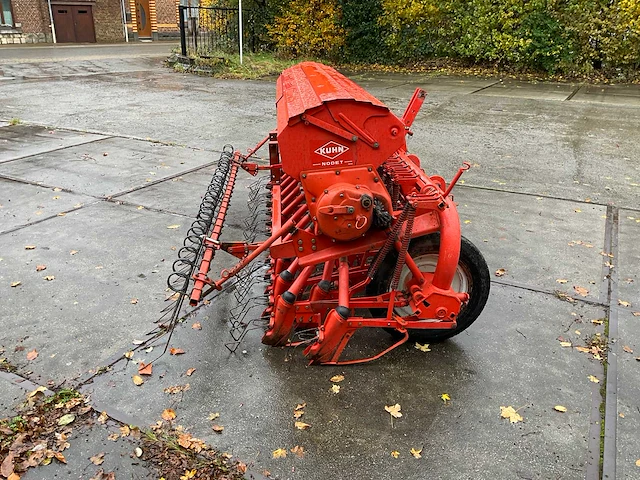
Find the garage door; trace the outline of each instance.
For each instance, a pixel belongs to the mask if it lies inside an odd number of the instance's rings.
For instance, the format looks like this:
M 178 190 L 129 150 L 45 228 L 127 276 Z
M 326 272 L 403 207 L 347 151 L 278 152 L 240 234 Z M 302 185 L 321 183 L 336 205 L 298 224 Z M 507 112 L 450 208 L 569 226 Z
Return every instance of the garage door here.
M 96 42 L 93 18 L 91 5 L 52 5 L 52 10 L 57 40 L 58 43 L 75 43 Z

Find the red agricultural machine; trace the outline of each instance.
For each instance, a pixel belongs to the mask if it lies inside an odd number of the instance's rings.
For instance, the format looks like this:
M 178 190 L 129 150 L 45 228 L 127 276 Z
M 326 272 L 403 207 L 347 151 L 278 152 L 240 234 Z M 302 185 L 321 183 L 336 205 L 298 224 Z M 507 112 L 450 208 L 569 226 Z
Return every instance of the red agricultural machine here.
M 179 295 L 174 321 L 185 298 L 193 307 L 244 273 L 252 262 L 267 257 L 263 343 L 274 346 L 305 345 L 304 353 L 312 363 L 339 365 L 365 362 L 376 359 L 407 341 L 411 333 L 426 341 L 438 341 L 462 332 L 479 316 L 488 297 L 490 281 L 487 265 L 478 249 L 461 235 L 459 218 L 451 192 L 468 164 L 463 165 L 448 185 L 443 177 L 426 175 L 417 156 L 407 152 L 406 137 L 427 93 L 417 88 L 401 118 L 393 114 L 383 103 L 332 68 L 307 61 L 283 71 L 276 84 L 277 128 L 245 155 L 226 146 L 198 214 L 186 238 L 168 283 Z M 221 235 L 239 169 L 255 175 L 262 171 L 268 172 L 264 201 L 268 218 L 266 240 L 255 242 L 255 235 L 240 242 L 222 242 Z M 340 361 L 341 353 L 356 330 L 367 327 L 385 328 L 395 336 L 391 346 L 371 357 Z M 239 258 L 237 264 L 215 278 L 210 275 L 211 262 L 219 249 Z M 266 145 L 268 149 L 268 163 L 251 161 L 256 151 Z M 246 328 L 248 322 L 240 322 L 236 329 Z

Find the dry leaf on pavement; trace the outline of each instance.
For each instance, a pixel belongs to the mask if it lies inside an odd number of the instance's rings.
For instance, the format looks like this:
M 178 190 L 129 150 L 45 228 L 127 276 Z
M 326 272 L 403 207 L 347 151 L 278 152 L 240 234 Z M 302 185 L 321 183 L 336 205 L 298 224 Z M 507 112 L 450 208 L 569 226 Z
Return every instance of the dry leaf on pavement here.
M 15 288 L 16 287 L 20 285 L 21 285 L 21 281 L 16 281 L 11 283 L 11 287 Z
M 302 458 L 304 455 L 304 448 L 301 446 L 296 445 L 296 446 L 291 449 L 290 451 L 294 454 L 300 458 Z
M 584 297 L 588 296 L 589 292 L 586 288 L 579 286 L 574 286 L 573 288 L 576 293 L 581 296 Z
M 395 418 L 398 418 L 402 417 L 402 413 L 400 412 L 401 408 L 400 404 L 397 403 L 397 404 L 389 406 L 385 406 L 384 408 L 391 416 Z
M 629 353 L 633 353 L 633 349 L 630 347 L 625 345 L 624 347 L 623 345 L 623 351 Z
M 36 248 L 36 246 L 34 245 L 27 245 L 23 248 L 25 248 L 25 250 L 32 250 Z
M 625 301 L 621 300 L 618 300 L 618 304 L 624 307 L 629 307 L 631 306 L 630 302 Z
M 588 378 L 591 382 L 595 383 L 599 383 L 601 381 L 598 378 L 592 375 L 589 375 Z
M 209 414 L 208 419 L 209 420 L 214 420 L 220 417 L 220 413 L 216 413 L 218 412 Z
M 567 408 L 563 406 L 559 405 L 555 405 L 557 406 L 554 406 L 554 410 L 558 411 L 559 412 L 563 413 L 567 411 Z
M 170 354 L 173 355 L 178 355 L 183 354 L 186 352 L 182 349 L 178 348 L 170 348 Z
M 565 284 L 569 281 L 566 279 L 556 279 L 556 282 L 560 284 Z
M 296 421 L 295 424 L 294 424 L 297 429 L 303 430 L 307 429 L 312 426 L 311 425 L 304 422 L 298 421 Z
M 336 394 L 340 392 L 340 386 L 335 384 L 333 386 L 332 384 L 331 391 L 335 394 Z
M 421 449 L 419 449 L 411 448 L 410 451 L 411 454 L 417 459 L 421 458 L 422 447 Z
M 344 375 L 336 375 L 330 378 L 330 380 L 331 382 L 338 383 L 344 380 L 345 379 Z
M 36 349 L 32 349 L 34 350 L 28 352 L 26 356 L 27 360 L 30 361 L 31 361 L 38 357 L 39 353 Z
M 180 225 L 178 224 L 173 224 L 175 225 L 171 225 L 167 226 L 167 229 L 176 229 L 180 228 Z
M 201 330 L 202 328 L 201 324 L 198 322 L 196 322 L 192 324 L 192 329 L 197 330 Z
M 284 449 L 281 448 L 277 449 L 272 452 L 272 456 L 274 459 L 281 458 L 285 458 L 287 454 L 287 451 Z
M 152 375 L 152 363 L 146 364 L 145 363 L 141 361 L 138 367 L 138 374 L 141 375 Z
M 176 418 L 176 414 L 174 410 L 172 409 L 166 409 L 162 412 L 161 417 L 161 418 L 167 421 L 170 421 Z
M 504 276 L 506 273 L 506 269 L 502 268 L 499 269 L 495 271 L 495 276 L 500 277 Z
M 53 281 L 55 278 L 55 276 L 51 275 L 47 275 L 49 276 L 42 277 L 47 281 Z
M 197 370 L 194 368 L 189 368 L 186 372 L 186 376 L 190 376 Z
M 109 417 L 106 411 L 102 411 L 97 420 L 100 424 L 104 424 L 108 419 Z
M 418 343 L 415 343 L 415 348 L 423 352 L 429 352 L 432 350 L 429 348 L 429 344 L 426 344 L 422 345 Z
M 510 423 L 515 423 L 523 421 L 523 417 L 517 413 L 517 411 L 511 406 L 506 407 L 504 406 L 500 406 L 501 413 L 501 417 L 504 418 L 509 419 Z
M 446 405 L 451 399 L 450 394 L 444 393 L 440 395 L 440 397 Z
M 399 457 L 400 453 L 399 451 L 395 450 L 391 452 L 391 456 L 397 459 Z
M 104 461 L 104 459 L 105 453 L 103 452 L 91 457 L 90 456 L 90 461 L 95 465 L 101 465 Z
M 138 303 L 138 299 L 136 298 L 132 298 L 130 301 L 131 304 L 136 304 Z
M 137 375 L 135 375 L 132 377 L 133 383 L 137 386 L 143 385 L 144 381 L 141 376 Z
M 46 265 L 37 265 L 36 267 L 36 271 L 39 272 L 47 269 Z

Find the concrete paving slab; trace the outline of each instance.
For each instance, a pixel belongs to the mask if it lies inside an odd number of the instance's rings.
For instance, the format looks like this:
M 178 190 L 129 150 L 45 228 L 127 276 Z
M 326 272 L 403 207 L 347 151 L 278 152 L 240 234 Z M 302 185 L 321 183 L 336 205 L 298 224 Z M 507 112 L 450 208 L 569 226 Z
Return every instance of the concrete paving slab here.
M 109 137 L 101 135 L 43 128 L 44 127 L 25 125 L 16 125 L 14 126 L 4 127 L 0 128 L 0 163 L 15 160 L 15 159 L 62 149 L 67 147 L 80 145 L 104 139 Z
M 627 307 L 621 305 L 617 306 L 618 320 L 618 356 L 617 360 L 618 376 L 617 383 L 618 387 L 617 400 L 618 413 L 617 424 L 617 455 L 616 471 L 618 479 L 629 479 L 638 478 L 640 469 L 635 463 L 640 457 L 640 439 L 637 434 L 640 429 L 640 361 L 636 360 L 640 357 L 640 273 L 640 253 L 637 247 L 640 236 L 640 213 L 631 211 L 620 210 L 619 233 L 619 256 L 614 262 L 618 269 L 618 299 L 631 304 Z M 625 352 L 624 347 L 630 350 Z
M 150 473 L 144 461 L 135 457 L 135 449 L 137 445 L 128 438 L 111 441 L 107 438 L 110 432 L 118 432 L 117 428 L 95 424 L 89 427 L 75 428 L 67 440 L 71 446 L 63 452 L 68 463 L 64 464 L 54 461 L 48 465 L 30 469 L 20 477 L 24 480 L 50 480 L 55 478 L 76 479 L 85 479 L 95 476 L 100 469 L 105 473 L 115 472 L 115 478 L 129 478 L 133 479 L 150 478 Z M 98 466 L 91 463 L 90 458 L 104 452 L 104 462 Z
M 640 85 L 586 85 L 581 88 L 571 100 L 577 102 L 603 103 L 636 108 L 640 106 Z
M 0 177 L 0 233 L 33 222 L 41 221 L 49 217 L 55 216 L 60 213 L 84 206 L 96 201 L 93 197 L 71 193 L 64 191 L 57 191 L 52 188 L 20 183 Z
M 0 173 L 34 182 L 40 182 L 71 190 L 75 192 L 104 197 L 154 181 L 177 174 L 182 171 L 214 161 L 213 154 L 181 147 L 121 138 L 110 138 L 99 142 L 72 147 L 59 151 L 33 156 L 9 163 L 0 164 Z
M 164 305 L 166 282 L 176 252 L 170 248 L 181 244 L 188 223 L 181 217 L 104 202 L 1 236 L 3 260 L 0 264 L 0 286 L 2 297 L 0 344 L 4 347 L 9 361 L 23 370 L 33 371 L 32 378 L 45 384 L 50 378 L 57 383 L 74 378 L 90 369 L 94 368 L 124 345 L 152 330 Z M 26 362 L 26 352 L 34 348 L 39 352 L 38 359 Z M 35 265 L 46 265 L 46 270 L 37 273 Z M 17 344 L 25 347 L 25 351 L 13 352 Z M 183 229 L 166 229 L 173 224 L 180 224 Z M 20 281 L 21 285 L 11 288 L 10 283 Z M 25 245 L 35 245 L 36 249 L 26 250 Z M 44 276 L 53 276 L 54 280 L 46 281 Z M 137 304 L 130 303 L 135 297 Z
M 598 302 L 600 294 L 603 258 L 600 254 L 603 249 L 606 207 L 525 195 L 520 195 L 458 186 L 454 191 L 454 197 L 458 203 L 463 233 L 485 254 L 492 276 L 497 269 L 504 268 L 507 273 L 498 280 L 554 291 L 564 292 L 575 297 L 581 296 L 572 287 L 582 287 L 588 290 L 588 299 Z M 557 283 L 561 279 L 566 283 Z
M 24 401 L 27 393 L 24 389 L 4 377 L 5 373 L 0 371 L 0 418 L 11 418 L 15 416 L 15 407 Z
M 216 301 L 176 331 L 170 345 L 184 348 L 187 354 L 177 357 L 166 355 L 154 363 L 154 375 L 138 388 L 130 381 L 137 365 L 123 362 L 88 386 L 93 398 L 110 404 L 148 425 L 158 420 L 163 409 L 170 406 L 177 411 L 177 422 L 218 448 L 245 459 L 257 472 L 266 469 L 279 478 L 319 479 L 324 478 L 424 478 L 426 463 L 433 478 L 480 478 L 488 472 L 495 478 L 583 478 L 586 466 L 592 385 L 586 377 L 591 374 L 602 377 L 602 366 L 573 349 L 560 347 L 558 335 L 580 344 L 595 332 L 590 319 L 602 317 L 603 311 L 585 304 L 571 305 L 552 296 L 495 284 L 485 312 L 468 332 L 423 354 L 410 344 L 364 367 L 307 367 L 299 349 L 268 348 L 259 343 L 260 331 L 251 331 L 235 355 L 222 346 L 227 337 L 227 302 Z M 365 352 L 389 343 L 387 333 L 370 331 L 353 340 L 350 354 Z M 526 421 L 515 426 L 500 418 L 500 405 L 517 407 Z M 271 452 L 278 448 L 291 449 L 298 444 L 306 449 L 304 459 L 289 453 L 286 459 L 271 459 Z M 303 421 L 312 426 L 306 431 L 294 428 L 293 408 L 305 401 Z M 215 411 L 221 414 L 215 422 L 226 427 L 220 436 L 212 432 L 207 416 Z M 341 372 L 346 378 L 338 395 L 331 392 L 330 378 Z M 179 396 L 162 393 L 166 386 L 188 384 L 191 388 Z M 403 417 L 393 421 L 383 406 L 401 403 Z M 423 449 L 421 460 L 411 457 L 410 448 Z M 133 359 L 147 361 L 155 354 L 138 353 Z M 568 413 L 553 412 L 554 404 L 567 406 Z M 202 322 L 202 331 L 189 328 L 192 321 Z M 449 393 L 452 403 L 445 405 L 439 395 Z M 184 376 L 188 368 L 197 368 L 191 377 Z M 400 459 L 390 456 L 392 450 L 400 451 Z
M 574 91 L 578 85 L 571 84 L 546 82 L 536 83 L 514 80 L 503 80 L 495 84 L 475 94 L 489 96 L 505 96 L 513 98 L 521 98 L 541 100 L 551 100 L 562 101 L 567 99 Z

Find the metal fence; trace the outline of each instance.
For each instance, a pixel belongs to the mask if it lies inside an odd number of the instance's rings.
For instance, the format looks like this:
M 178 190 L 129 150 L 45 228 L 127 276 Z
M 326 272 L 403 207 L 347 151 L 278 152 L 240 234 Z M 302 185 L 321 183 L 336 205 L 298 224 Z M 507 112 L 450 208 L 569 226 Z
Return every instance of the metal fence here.
M 197 7 L 179 6 L 181 45 L 181 52 L 183 56 L 192 55 L 207 57 L 213 55 L 217 52 L 239 53 L 239 8 L 215 7 Z M 242 9 L 243 38 L 243 51 L 255 52 L 258 46 L 258 37 L 256 30 L 258 16 L 254 10 L 248 10 Z

